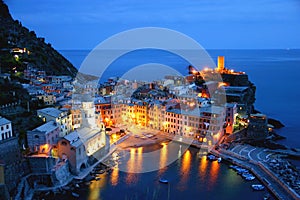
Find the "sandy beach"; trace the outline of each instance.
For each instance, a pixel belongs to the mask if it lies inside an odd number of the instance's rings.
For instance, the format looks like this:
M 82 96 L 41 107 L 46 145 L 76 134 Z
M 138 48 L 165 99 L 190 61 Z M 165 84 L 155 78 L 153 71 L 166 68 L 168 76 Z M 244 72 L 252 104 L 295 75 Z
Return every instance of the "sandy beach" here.
M 122 143 L 118 144 L 118 148 L 125 149 L 135 147 L 139 147 L 151 145 L 156 144 L 160 144 L 164 142 L 168 143 L 171 140 L 166 137 L 166 136 L 159 134 L 141 134 L 139 135 L 133 135 L 129 136 L 126 140 L 125 139 Z M 148 137 L 146 136 L 148 135 Z

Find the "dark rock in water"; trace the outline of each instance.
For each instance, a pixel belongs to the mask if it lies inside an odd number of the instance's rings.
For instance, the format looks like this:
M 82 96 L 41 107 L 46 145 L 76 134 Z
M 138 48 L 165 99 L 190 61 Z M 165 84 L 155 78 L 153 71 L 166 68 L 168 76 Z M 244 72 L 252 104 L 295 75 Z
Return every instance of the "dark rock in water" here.
M 274 126 L 274 128 L 278 129 L 284 127 L 284 125 L 278 120 L 274 120 L 276 119 L 269 118 L 268 121 L 268 123 Z
M 258 140 L 260 141 L 256 140 L 250 140 L 246 142 L 244 142 L 253 146 L 262 147 L 268 148 L 273 150 L 280 149 L 286 150 L 287 148 L 286 146 L 273 142 L 269 140 Z
M 276 141 L 279 140 L 286 139 L 286 137 L 280 135 L 275 132 L 272 132 L 272 139 Z

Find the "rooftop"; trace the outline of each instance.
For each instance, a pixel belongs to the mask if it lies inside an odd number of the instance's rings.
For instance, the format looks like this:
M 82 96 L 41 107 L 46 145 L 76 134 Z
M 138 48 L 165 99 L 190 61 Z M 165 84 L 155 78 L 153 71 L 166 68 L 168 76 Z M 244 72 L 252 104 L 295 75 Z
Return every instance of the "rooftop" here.
M 48 108 L 40 109 L 37 111 L 48 115 L 49 115 L 56 118 L 60 117 L 60 116 L 62 112 L 62 111 L 55 108 L 49 107 Z
M 0 126 L 5 125 L 11 123 L 11 121 L 9 121 L 9 120 L 5 118 L 0 116 Z
M 225 86 L 224 88 L 227 94 L 227 92 L 239 92 L 241 92 L 239 93 L 243 92 L 248 89 L 248 87 L 242 86 Z
M 56 129 L 57 127 L 57 125 L 54 121 L 50 121 L 46 123 L 34 129 L 34 130 L 42 132 L 46 132 L 47 133 L 52 131 Z
M 65 139 L 69 141 L 72 146 L 77 147 L 83 144 L 88 141 L 88 140 L 92 138 L 97 134 L 99 133 L 99 130 L 95 129 L 90 129 L 92 128 L 83 127 L 85 128 L 79 129 L 77 130 L 72 132 L 64 137 Z

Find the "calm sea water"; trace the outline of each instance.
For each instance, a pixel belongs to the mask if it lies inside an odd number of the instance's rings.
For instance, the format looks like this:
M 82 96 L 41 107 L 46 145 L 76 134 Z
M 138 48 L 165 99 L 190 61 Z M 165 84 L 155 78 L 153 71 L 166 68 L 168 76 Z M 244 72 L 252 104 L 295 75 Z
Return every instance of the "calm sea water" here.
M 300 148 L 300 126 L 299 119 L 300 108 L 299 104 L 300 90 L 300 50 L 208 50 L 209 54 L 215 62 L 218 55 L 225 55 L 225 67 L 239 71 L 244 71 L 249 75 L 249 79 L 257 86 L 255 108 L 273 118 L 279 119 L 286 127 L 276 131 L 288 139 L 279 142 L 296 148 Z M 127 54 L 121 57 L 111 64 L 101 79 L 102 81 L 112 76 L 121 76 L 130 69 L 141 64 L 152 63 L 160 63 L 171 67 L 183 74 L 187 74 L 187 67 L 189 63 L 180 57 L 163 51 L 145 50 Z M 86 50 L 66 50 L 60 52 L 78 68 L 90 51 Z M 192 56 L 199 56 L 191 52 Z
M 253 191 L 250 185 L 260 183 L 256 180 L 250 182 L 246 181 L 234 171 L 228 167 L 225 163 L 212 162 L 198 155 L 198 149 L 193 148 L 189 148 L 177 161 L 162 169 L 146 173 L 127 173 L 120 171 L 116 166 L 110 174 L 102 174 L 99 181 L 94 181 L 88 186 L 82 187 L 78 192 L 80 199 L 96 200 L 97 199 L 148 200 L 189 199 L 238 199 L 242 198 L 247 199 L 262 199 L 267 191 Z M 126 165 L 128 169 L 134 168 L 143 165 L 145 157 L 141 156 L 144 150 L 140 148 L 132 148 L 128 150 L 129 157 L 121 156 L 124 154 L 117 151 L 116 154 L 120 154 L 117 160 L 118 163 L 122 162 Z M 170 151 L 179 151 L 180 145 L 169 144 L 167 148 L 163 148 L 159 157 L 160 162 L 164 162 L 170 153 Z M 163 184 L 159 182 L 160 177 L 167 178 L 170 184 Z

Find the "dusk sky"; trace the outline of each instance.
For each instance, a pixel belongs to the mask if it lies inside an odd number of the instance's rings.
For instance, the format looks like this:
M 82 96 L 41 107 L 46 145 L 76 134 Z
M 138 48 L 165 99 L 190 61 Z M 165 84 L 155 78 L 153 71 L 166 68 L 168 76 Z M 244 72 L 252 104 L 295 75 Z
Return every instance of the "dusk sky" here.
M 60 50 L 67 49 L 91 49 L 110 36 L 119 32 L 134 28 L 150 26 L 169 28 L 183 33 L 193 38 L 201 44 L 206 49 L 241 49 L 296 48 L 300 48 L 300 0 L 195 0 L 180 1 L 178 0 L 167 1 L 115 0 L 104 1 L 100 0 L 91 0 L 87 1 L 79 0 L 48 0 L 50 1 L 32 0 L 21 1 L 13 0 L 5 0 L 14 19 L 20 20 L 26 27 L 36 32 L 39 37 L 45 37 L 47 42 L 49 42 L 56 48 Z

